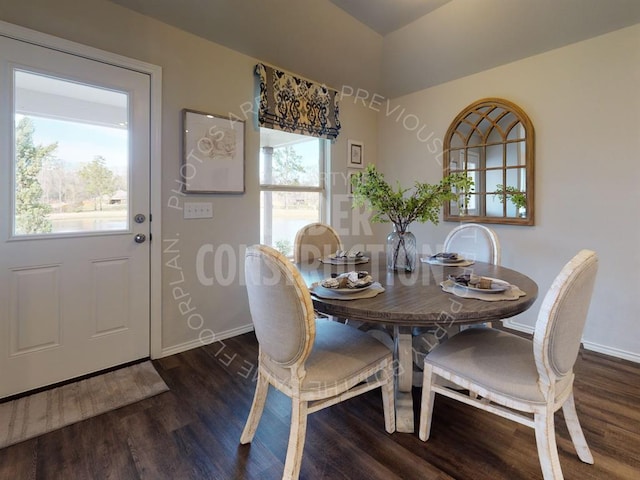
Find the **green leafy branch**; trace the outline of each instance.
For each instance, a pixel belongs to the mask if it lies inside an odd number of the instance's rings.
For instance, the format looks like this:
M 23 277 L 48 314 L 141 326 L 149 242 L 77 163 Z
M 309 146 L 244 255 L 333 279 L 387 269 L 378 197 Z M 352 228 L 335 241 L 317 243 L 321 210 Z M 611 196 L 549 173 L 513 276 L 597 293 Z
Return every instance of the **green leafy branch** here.
M 405 232 L 413 221 L 439 223 L 440 208 L 447 202 L 457 200 L 467 205 L 470 191 L 475 182 L 465 174 L 459 173 L 446 176 L 437 184 L 432 184 L 417 182 L 413 188 L 402 188 L 399 183 L 394 190 L 385 179 L 383 174 L 377 171 L 374 165 L 369 164 L 365 171 L 355 175 L 351 178 L 355 206 L 367 206 L 374 212 L 371 221 L 381 223 L 392 222 L 399 232 Z
M 514 206 L 519 209 L 526 207 L 526 192 L 522 191 L 516 187 L 510 186 L 505 186 L 501 184 L 496 185 L 495 195 L 499 196 L 500 203 L 504 203 L 505 198 L 511 201 Z

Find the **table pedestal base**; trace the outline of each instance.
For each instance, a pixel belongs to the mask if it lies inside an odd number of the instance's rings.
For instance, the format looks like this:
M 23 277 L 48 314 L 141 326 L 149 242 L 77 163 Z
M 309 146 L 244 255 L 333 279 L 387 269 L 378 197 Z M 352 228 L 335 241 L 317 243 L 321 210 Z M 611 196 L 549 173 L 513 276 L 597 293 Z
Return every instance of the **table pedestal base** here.
M 422 387 L 423 364 L 425 355 L 440 341 L 433 333 L 423 332 L 417 337 L 414 327 L 394 326 L 392 337 L 387 329 L 374 327 L 367 323 L 348 321 L 352 326 L 360 328 L 394 350 L 394 369 L 396 380 L 395 402 L 396 406 L 396 432 L 411 433 L 415 432 L 412 387 Z
M 396 396 L 395 400 L 396 408 L 396 431 L 406 433 L 414 433 L 414 415 L 412 391 L 413 381 L 412 333 L 410 327 L 394 326 L 394 340 L 395 358 L 397 363 L 396 368 Z

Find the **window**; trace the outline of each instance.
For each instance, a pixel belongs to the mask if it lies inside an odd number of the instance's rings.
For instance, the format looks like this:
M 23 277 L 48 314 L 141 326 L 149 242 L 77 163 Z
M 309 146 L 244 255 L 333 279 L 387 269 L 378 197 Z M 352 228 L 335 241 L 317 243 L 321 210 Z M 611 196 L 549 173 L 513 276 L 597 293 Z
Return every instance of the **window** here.
M 327 197 L 325 183 L 325 170 L 328 140 L 280 131 L 267 128 L 260 128 L 261 143 L 260 156 L 261 220 L 261 243 L 272 246 L 287 256 L 291 256 L 296 233 L 302 226 L 314 222 L 324 221 L 325 217 Z
M 129 206 L 129 138 L 128 123 L 129 97 L 126 93 L 32 72 L 16 69 L 14 73 L 15 94 L 14 101 L 15 136 L 14 140 L 13 235 L 17 237 L 50 234 L 73 234 L 128 230 Z

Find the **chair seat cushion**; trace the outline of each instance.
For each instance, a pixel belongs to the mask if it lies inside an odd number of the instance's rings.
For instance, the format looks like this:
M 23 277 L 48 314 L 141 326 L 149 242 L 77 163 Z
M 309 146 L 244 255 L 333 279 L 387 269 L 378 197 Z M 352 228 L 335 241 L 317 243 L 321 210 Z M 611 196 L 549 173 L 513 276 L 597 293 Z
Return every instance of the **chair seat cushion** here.
M 426 356 L 425 362 L 441 368 L 469 382 L 485 389 L 516 400 L 544 404 L 546 400 L 538 386 L 538 374 L 534 358 L 532 341 L 507 332 L 489 328 L 472 328 L 463 331 L 439 345 Z M 570 375 L 560 380 L 556 386 L 556 393 L 563 392 L 572 380 Z
M 317 392 L 331 389 L 334 393 L 348 390 L 354 384 L 350 380 L 370 370 L 372 366 L 386 358 L 392 363 L 392 353 L 389 348 L 373 337 L 353 327 L 329 320 L 316 319 L 316 335 L 312 350 L 305 364 L 306 374 L 301 387 L 301 392 Z M 268 358 L 264 358 L 263 367 L 270 371 L 278 380 L 285 384 L 290 385 L 290 370 L 275 363 Z

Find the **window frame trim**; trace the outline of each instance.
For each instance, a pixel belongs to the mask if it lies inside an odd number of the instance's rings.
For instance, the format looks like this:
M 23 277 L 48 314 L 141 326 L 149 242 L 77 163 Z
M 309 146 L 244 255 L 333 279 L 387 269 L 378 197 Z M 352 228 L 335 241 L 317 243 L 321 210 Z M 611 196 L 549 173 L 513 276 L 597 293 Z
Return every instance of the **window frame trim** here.
M 319 169 L 318 169 L 320 181 L 318 186 L 311 186 L 299 185 L 301 186 L 259 183 L 260 205 L 260 211 L 263 207 L 262 202 L 262 192 L 289 192 L 320 193 L 319 206 L 319 221 L 323 223 L 327 223 L 327 218 L 330 218 L 330 214 L 332 206 L 331 199 L 331 182 L 328 181 L 326 172 L 331 171 L 329 163 L 330 161 L 331 140 L 325 138 L 306 135 L 310 139 L 314 139 L 318 141 L 319 151 Z M 264 146 L 260 143 L 260 152 Z M 261 214 L 261 225 L 263 218 Z M 261 231 L 261 242 L 263 241 Z M 261 128 L 270 128 L 262 126 Z M 260 168 L 260 160 L 258 164 Z M 271 235 L 273 233 L 271 228 Z

